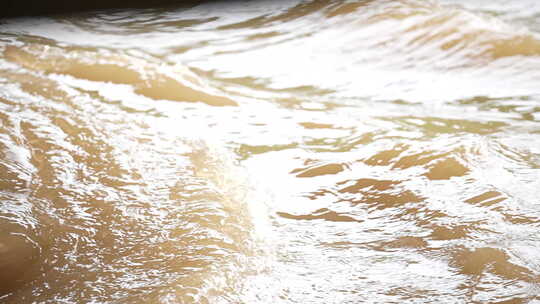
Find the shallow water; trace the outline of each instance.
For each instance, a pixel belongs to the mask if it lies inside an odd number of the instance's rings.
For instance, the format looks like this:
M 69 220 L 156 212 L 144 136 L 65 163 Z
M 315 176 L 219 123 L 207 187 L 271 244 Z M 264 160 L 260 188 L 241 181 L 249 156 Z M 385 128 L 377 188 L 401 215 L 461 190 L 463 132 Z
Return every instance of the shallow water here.
M 75 15 L 0 20 L 0 303 L 464 303 L 540 303 L 540 198 L 540 7 L 536 1 L 370 1 L 287 1 L 215 1 L 164 8 L 86 12 Z

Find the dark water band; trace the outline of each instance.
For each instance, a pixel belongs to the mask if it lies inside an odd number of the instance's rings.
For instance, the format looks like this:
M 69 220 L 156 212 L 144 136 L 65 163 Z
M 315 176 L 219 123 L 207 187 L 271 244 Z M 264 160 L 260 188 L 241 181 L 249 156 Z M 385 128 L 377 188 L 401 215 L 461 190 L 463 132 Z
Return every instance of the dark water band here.
M 42 15 L 61 14 L 80 12 L 91 10 L 102 9 L 129 8 L 147 8 L 195 4 L 209 1 L 207 0 L 100 0 L 84 1 L 62 0 L 4 0 L 0 8 L 0 17 L 14 17 Z

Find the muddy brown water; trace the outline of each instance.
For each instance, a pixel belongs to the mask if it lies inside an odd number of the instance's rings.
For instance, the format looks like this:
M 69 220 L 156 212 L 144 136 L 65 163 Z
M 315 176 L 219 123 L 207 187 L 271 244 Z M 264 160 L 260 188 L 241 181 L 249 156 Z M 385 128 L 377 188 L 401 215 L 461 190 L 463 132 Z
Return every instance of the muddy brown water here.
M 540 4 L 536 1 L 467 1 L 461 0 L 287 1 L 216 1 L 164 8 L 107 10 L 60 16 L 0 19 L 0 303 L 540 303 Z

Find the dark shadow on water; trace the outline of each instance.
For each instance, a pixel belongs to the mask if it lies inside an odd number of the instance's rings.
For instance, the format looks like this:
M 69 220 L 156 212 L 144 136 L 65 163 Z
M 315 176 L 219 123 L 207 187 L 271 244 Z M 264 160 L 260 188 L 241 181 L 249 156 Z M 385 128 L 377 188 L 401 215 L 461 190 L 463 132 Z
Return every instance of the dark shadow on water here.
M 0 17 L 10 17 L 33 16 L 43 15 L 66 14 L 94 10 L 109 9 L 132 8 L 148 8 L 174 6 L 195 5 L 204 2 L 210 2 L 207 0 L 103 0 L 81 1 L 59 0 L 3 0 L 0 10 Z

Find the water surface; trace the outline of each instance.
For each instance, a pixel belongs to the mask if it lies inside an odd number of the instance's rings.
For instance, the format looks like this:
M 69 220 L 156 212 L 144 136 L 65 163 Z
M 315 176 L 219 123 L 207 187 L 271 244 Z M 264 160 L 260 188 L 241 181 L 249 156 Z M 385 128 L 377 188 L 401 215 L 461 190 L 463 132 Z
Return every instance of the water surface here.
M 540 6 L 534 1 L 403 0 L 399 1 L 267 1 L 221 1 L 185 4 L 177 7 L 86 12 L 74 15 L 0 20 L 0 303 L 538 303 L 540 300 L 540 199 Z

